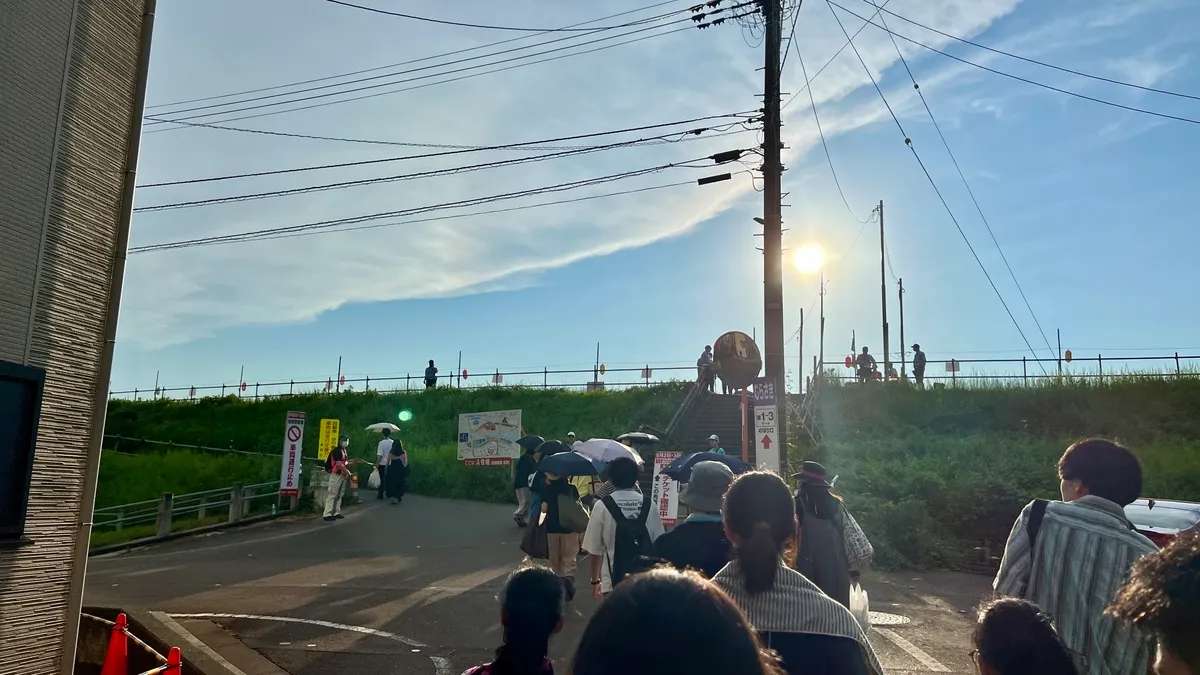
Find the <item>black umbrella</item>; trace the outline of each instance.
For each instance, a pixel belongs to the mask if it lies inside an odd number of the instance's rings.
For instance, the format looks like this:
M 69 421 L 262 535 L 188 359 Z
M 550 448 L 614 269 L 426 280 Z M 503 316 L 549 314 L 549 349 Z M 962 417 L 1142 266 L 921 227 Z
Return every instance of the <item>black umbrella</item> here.
M 523 450 L 528 451 L 536 450 L 545 441 L 542 436 L 532 435 L 519 438 L 516 442 Z
M 575 452 L 560 452 L 543 459 L 539 466 L 539 470 L 545 473 L 550 473 L 559 476 L 594 476 L 600 473 L 602 465 L 598 462 Z
M 751 465 L 736 457 L 712 452 L 700 452 L 680 457 L 667 466 L 662 472 L 674 480 L 684 483 L 689 482 L 693 466 L 697 463 L 704 461 L 716 461 L 727 465 L 735 475 L 747 472 L 753 469 Z
M 536 452 L 544 458 L 557 454 L 565 452 L 570 452 L 571 448 L 564 442 L 557 440 L 550 440 L 542 443 L 536 448 Z
M 628 445 L 637 444 L 650 444 L 659 443 L 660 439 L 656 436 L 645 432 L 630 432 L 617 437 L 616 440 Z

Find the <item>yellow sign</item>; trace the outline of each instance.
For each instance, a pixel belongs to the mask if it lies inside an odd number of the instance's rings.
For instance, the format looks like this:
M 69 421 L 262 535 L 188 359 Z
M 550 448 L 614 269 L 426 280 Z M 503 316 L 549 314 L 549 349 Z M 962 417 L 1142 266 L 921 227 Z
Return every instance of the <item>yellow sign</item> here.
M 318 453 L 318 459 L 322 461 L 326 459 L 333 448 L 337 446 L 340 429 L 340 421 L 336 419 L 322 419 L 320 423 L 320 427 Z

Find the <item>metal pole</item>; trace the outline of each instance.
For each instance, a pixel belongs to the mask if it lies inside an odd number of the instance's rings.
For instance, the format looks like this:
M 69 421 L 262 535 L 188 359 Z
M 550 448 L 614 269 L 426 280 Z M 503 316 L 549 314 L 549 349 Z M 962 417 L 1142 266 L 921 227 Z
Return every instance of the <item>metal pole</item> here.
M 881 199 L 878 208 L 881 261 L 881 296 L 884 372 L 883 376 L 885 381 L 889 380 L 891 367 L 889 343 L 889 329 L 887 313 L 886 264 L 886 254 L 884 230 L 884 204 Z
M 1061 379 L 1062 373 L 1062 356 L 1061 333 L 1061 329 L 1056 329 L 1057 336 L 1058 358 L 1057 356 L 1058 374 Z
M 825 318 L 824 310 L 825 282 L 822 272 L 820 283 L 819 299 L 820 303 L 819 338 L 819 343 L 818 362 L 815 369 L 815 376 L 819 382 L 823 380 L 824 352 Z
M 342 362 L 342 358 L 343 357 L 339 356 L 338 361 L 337 372 L 337 376 L 335 382 L 335 391 L 340 393 L 341 375 Z
M 596 349 L 596 353 L 593 376 L 593 382 L 598 382 L 599 372 L 600 350 L 600 344 L 598 341 Z
M 456 373 L 453 377 L 452 382 L 457 381 L 460 389 L 462 385 L 462 351 L 460 350 L 458 354 L 458 364 Z
M 764 137 L 763 148 L 764 212 L 763 235 L 764 265 L 764 346 L 765 374 L 775 385 L 776 392 L 786 392 L 782 261 L 782 186 L 780 94 L 782 30 L 782 0 L 763 0 L 762 5 L 765 32 L 764 89 Z M 777 417 L 779 456 L 786 459 L 788 453 L 786 412 L 787 408 L 786 394 L 779 398 Z M 779 471 L 779 466 L 768 467 Z
M 91 404 L 91 423 L 79 502 L 79 515 L 72 544 L 73 552 L 62 642 L 63 648 L 59 671 L 63 675 L 70 675 L 74 670 L 79 628 L 79 616 L 82 606 L 102 446 L 108 407 L 108 394 L 111 383 L 111 372 L 128 247 L 148 76 L 156 0 L 144 0 L 135 85 L 133 96 L 120 206 L 118 211 L 104 324 L 104 341 L 99 358 Z M 72 6 L 71 35 L 75 34 L 80 2 Z M 68 63 L 71 59 L 72 41 L 65 58 Z
M 238 396 L 240 399 L 242 396 L 242 384 L 244 381 L 244 364 L 240 370 L 238 382 L 237 384 Z
M 804 308 L 800 309 L 800 323 L 798 341 L 798 369 L 797 376 L 798 380 L 797 385 L 799 394 L 804 394 L 804 385 L 805 379 L 803 374 L 804 362 L 804 355 L 803 351 L 804 343 Z
M 898 294 L 899 302 L 900 324 L 901 369 L 900 374 L 902 379 L 906 379 L 906 350 L 908 346 L 905 339 L 904 308 L 903 298 L 904 294 L 903 279 L 898 279 Z
M 159 381 L 160 371 L 156 369 L 156 376 L 154 392 L 154 397 L 157 401 L 159 390 Z

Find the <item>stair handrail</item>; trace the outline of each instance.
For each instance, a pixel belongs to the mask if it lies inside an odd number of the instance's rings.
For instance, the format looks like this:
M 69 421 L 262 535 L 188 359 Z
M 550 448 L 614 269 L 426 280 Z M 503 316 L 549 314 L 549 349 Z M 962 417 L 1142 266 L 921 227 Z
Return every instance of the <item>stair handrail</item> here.
M 665 429 L 665 433 L 668 437 L 672 437 L 683 418 L 699 396 L 702 389 L 700 382 L 698 380 L 688 392 L 684 399 Z

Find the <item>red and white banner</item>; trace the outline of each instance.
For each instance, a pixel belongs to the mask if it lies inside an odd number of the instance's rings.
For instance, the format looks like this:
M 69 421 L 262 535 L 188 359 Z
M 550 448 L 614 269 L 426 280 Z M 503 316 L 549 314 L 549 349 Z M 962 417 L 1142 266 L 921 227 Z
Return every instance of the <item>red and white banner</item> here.
M 287 413 L 285 428 L 285 434 L 280 479 L 280 495 L 285 497 L 298 496 L 300 492 L 300 472 L 303 434 L 306 417 L 306 413 L 302 412 L 291 411 Z
M 678 518 L 679 504 L 679 483 L 661 472 L 674 461 L 683 455 L 679 452 L 656 452 L 652 477 L 653 490 L 652 499 L 658 506 L 663 524 L 668 527 L 674 524 Z

